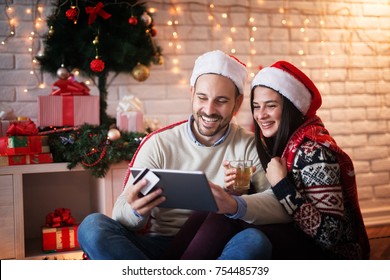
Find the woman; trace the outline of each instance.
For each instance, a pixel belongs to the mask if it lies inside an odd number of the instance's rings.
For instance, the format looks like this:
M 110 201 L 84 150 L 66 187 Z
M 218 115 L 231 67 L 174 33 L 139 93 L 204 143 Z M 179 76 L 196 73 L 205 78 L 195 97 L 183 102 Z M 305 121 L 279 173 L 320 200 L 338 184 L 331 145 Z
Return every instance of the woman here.
M 199 241 L 207 240 L 211 244 L 219 244 L 210 240 L 206 233 L 211 233 L 213 229 L 227 227 L 229 234 L 237 233 L 232 239 L 239 238 L 240 231 L 246 228 L 256 228 L 259 235 L 258 240 L 264 239 L 263 232 L 269 239 L 273 248 L 273 258 L 294 259 L 369 259 L 369 244 L 358 202 L 356 183 L 353 165 L 348 155 L 341 150 L 325 128 L 321 120 L 316 114 L 322 103 L 320 93 L 314 84 L 304 73 L 288 62 L 280 61 L 262 70 L 253 78 L 251 92 L 251 108 L 253 116 L 257 151 L 269 182 L 276 197 L 291 217 L 293 222 L 289 224 L 253 225 L 230 220 L 220 215 L 212 214 L 206 218 L 191 243 L 203 244 Z M 229 189 L 234 181 L 234 170 L 226 169 L 225 188 Z M 190 245 L 183 256 L 205 256 L 197 253 L 198 248 Z M 248 244 L 254 244 L 257 238 L 253 233 L 253 240 L 248 240 Z M 218 256 L 219 248 L 215 247 L 214 256 Z M 205 232 L 202 237 L 198 232 Z M 259 250 L 253 246 L 253 250 Z
M 263 69 L 256 75 L 252 82 L 251 99 L 251 108 L 255 123 L 255 134 L 258 153 L 263 167 L 266 171 L 267 178 L 275 195 L 291 217 L 298 229 L 313 239 L 323 250 L 332 254 L 336 257 L 351 259 L 367 259 L 369 255 L 369 244 L 358 202 L 355 177 L 353 165 L 348 155 L 341 150 L 325 128 L 321 120 L 316 114 L 317 109 L 321 107 L 321 95 L 312 81 L 302 72 L 290 63 L 283 61 L 279 61 L 271 66 Z

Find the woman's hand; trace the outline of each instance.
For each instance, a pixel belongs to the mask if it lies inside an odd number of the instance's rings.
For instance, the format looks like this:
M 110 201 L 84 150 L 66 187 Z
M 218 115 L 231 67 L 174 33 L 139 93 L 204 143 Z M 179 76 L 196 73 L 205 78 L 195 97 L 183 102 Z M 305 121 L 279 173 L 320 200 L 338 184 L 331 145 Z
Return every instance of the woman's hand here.
M 227 192 L 224 189 L 217 185 L 209 181 L 209 184 L 211 188 L 211 190 L 216 201 L 218 209 L 217 213 L 222 214 L 234 214 L 238 211 L 238 206 L 236 200 Z
M 285 158 L 275 157 L 271 159 L 267 166 L 266 175 L 266 176 L 269 182 L 272 186 L 274 186 L 283 179 L 287 176 L 287 166 Z
M 147 185 L 147 179 L 142 179 L 136 184 L 131 186 L 127 189 L 126 198 L 127 202 L 130 204 L 131 208 L 142 216 L 150 214 L 151 210 L 158 205 L 167 199 L 162 195 L 162 191 L 163 192 L 161 188 L 157 188 L 151 192 L 144 196 L 139 197 L 140 191 L 143 187 Z

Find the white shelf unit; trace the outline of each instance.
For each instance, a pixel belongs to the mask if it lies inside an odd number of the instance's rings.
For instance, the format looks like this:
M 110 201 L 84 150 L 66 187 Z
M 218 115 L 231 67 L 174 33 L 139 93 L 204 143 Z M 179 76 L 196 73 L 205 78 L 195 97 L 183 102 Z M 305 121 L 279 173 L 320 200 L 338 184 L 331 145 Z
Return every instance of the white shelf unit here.
M 82 251 L 59 252 L 47 254 L 41 250 L 42 242 L 41 228 L 45 222 L 46 215 L 58 208 L 69 208 L 77 222 L 81 222 L 88 213 L 99 212 L 111 216 L 111 211 L 115 200 L 122 190 L 127 163 L 123 162 L 112 166 L 104 178 L 94 178 L 90 172 L 79 165 L 70 171 L 67 167 L 68 163 L 60 163 L 25 165 L 0 167 L 0 219 L 1 223 L 0 232 L 0 259 L 47 259 L 82 258 Z

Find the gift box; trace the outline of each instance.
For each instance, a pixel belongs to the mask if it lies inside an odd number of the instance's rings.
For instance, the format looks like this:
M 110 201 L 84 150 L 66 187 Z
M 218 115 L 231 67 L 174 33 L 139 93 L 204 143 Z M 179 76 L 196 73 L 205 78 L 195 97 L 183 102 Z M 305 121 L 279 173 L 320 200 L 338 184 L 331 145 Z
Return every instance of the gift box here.
M 31 164 L 53 163 L 53 157 L 51 153 L 44 153 L 40 154 L 20 155 L 14 155 L 0 156 L 0 166 L 22 165 L 29 164 Z
M 130 132 L 145 132 L 144 123 L 143 104 L 139 99 L 132 95 L 127 95 L 122 98 L 117 107 L 116 124 L 118 129 Z
M 116 120 L 116 124 L 118 129 L 130 132 L 144 132 L 144 128 L 143 113 L 141 112 L 117 112 Z
M 42 250 L 47 253 L 52 252 L 57 252 L 81 249 L 78 242 L 77 237 L 78 224 L 73 225 L 57 227 L 48 227 L 46 226 L 42 227 Z
M 37 135 L 33 136 L 10 136 L 0 137 L 0 156 L 9 155 L 20 155 L 33 154 L 46 153 L 50 153 L 50 147 L 48 141 L 48 136 L 40 136 Z
M 38 126 L 43 127 L 52 126 L 56 127 L 69 126 L 79 126 L 84 124 L 99 125 L 100 123 L 100 113 L 99 96 L 75 95 L 52 95 L 48 96 L 38 96 Z
M 49 213 L 46 217 L 45 224 L 42 228 L 42 247 L 43 251 L 48 252 L 55 252 L 71 250 L 80 249 L 78 242 L 77 237 L 77 232 L 79 224 L 75 223 L 75 218 L 71 214 L 70 209 L 66 208 L 58 208 L 54 211 Z
M 0 120 L 0 137 L 5 136 L 6 136 L 8 128 L 9 128 L 10 124 L 11 121 L 9 120 Z

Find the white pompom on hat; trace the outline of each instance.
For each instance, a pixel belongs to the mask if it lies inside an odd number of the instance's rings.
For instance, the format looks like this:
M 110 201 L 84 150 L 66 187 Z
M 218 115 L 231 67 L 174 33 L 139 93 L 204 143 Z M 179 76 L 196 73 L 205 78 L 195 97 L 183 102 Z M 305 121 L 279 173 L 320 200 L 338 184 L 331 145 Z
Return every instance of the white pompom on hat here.
M 247 79 L 247 72 L 245 64 L 243 63 L 233 56 L 228 55 L 223 52 L 219 50 L 215 50 L 206 53 L 198 57 L 195 62 L 192 75 L 190 79 L 190 85 L 194 86 L 198 77 L 204 74 L 218 74 L 228 78 L 232 80 L 237 87 L 240 94 L 244 93 L 245 84 Z
M 279 61 L 268 67 L 264 68 L 258 72 L 252 81 L 252 89 L 257 86 L 264 86 L 273 89 L 291 101 L 297 109 L 303 113 L 307 117 L 313 116 L 320 107 L 322 103 L 322 99 L 319 91 L 312 81 L 300 70 L 290 63 L 285 61 Z

